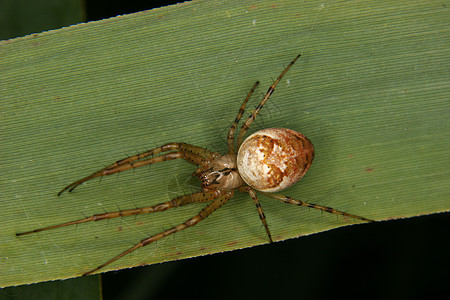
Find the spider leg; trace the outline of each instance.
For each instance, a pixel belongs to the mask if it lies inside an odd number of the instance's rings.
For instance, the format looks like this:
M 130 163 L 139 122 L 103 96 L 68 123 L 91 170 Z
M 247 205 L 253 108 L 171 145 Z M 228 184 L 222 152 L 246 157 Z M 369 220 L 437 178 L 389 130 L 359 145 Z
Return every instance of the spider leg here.
M 334 209 L 330 207 L 320 205 L 306 202 L 292 198 L 287 196 L 262 192 L 263 194 L 267 196 L 286 203 L 301 206 L 307 207 L 311 208 L 316 209 L 330 213 L 344 216 L 369 222 L 374 222 L 374 220 L 369 219 L 359 216 L 351 214 Z
M 275 81 L 269 88 L 262 100 L 256 108 L 254 112 L 250 115 L 246 121 L 242 126 L 238 136 L 237 143 L 238 150 L 243 141 L 244 136 L 252 123 L 261 109 L 269 98 L 275 89 L 275 88 L 279 82 L 285 74 L 301 55 L 300 53 L 283 71 Z
M 77 220 L 59 224 L 41 228 L 25 232 L 17 233 L 16 232 L 16 236 L 20 236 L 43 231 L 67 226 L 89 222 L 93 221 L 97 221 L 114 218 L 121 217 L 143 214 L 148 214 L 150 213 L 164 211 L 171 208 L 178 207 L 188 204 L 206 202 L 213 200 L 222 195 L 224 193 L 220 190 L 214 190 L 212 191 L 200 192 L 182 196 L 173 199 L 169 201 L 157 204 L 153 206 L 118 211 L 92 215 L 92 216 Z
M 174 150 L 185 150 L 199 155 L 205 158 L 212 158 L 218 154 L 208 150 L 204 148 L 184 143 L 169 143 L 162 146 L 131 156 L 121 160 L 117 161 L 111 165 L 106 168 L 118 165 L 121 165 L 138 161 L 149 156 L 152 156 L 159 153 Z
M 93 273 L 112 263 L 117 260 L 126 255 L 138 249 L 156 241 L 165 237 L 169 235 L 193 226 L 203 220 L 216 210 L 225 204 L 233 195 L 235 191 L 226 191 L 203 209 L 195 216 L 180 224 L 176 226 L 157 234 L 142 240 L 138 243 L 129 249 L 116 256 L 105 263 L 83 274 L 85 276 Z
M 271 244 L 273 241 L 273 240 L 271 236 L 270 230 L 269 230 L 265 215 L 257 197 L 257 196 L 253 189 L 248 186 L 244 186 L 240 188 L 240 191 L 249 193 L 250 196 L 254 202 L 256 206 L 260 219 L 264 226 L 270 242 Z
M 237 126 L 245 110 L 246 105 L 248 101 L 255 89 L 259 83 L 259 81 L 257 81 L 253 86 L 249 93 L 248 94 L 240 108 L 238 113 L 230 129 L 229 130 L 227 138 L 228 144 L 229 154 L 235 154 L 234 135 Z
M 181 158 L 195 164 L 205 164 L 205 160 L 216 158 L 218 154 L 203 148 L 183 143 L 169 143 L 142 153 L 120 160 L 90 175 L 70 184 L 61 190 L 58 194 L 59 197 L 66 190 L 72 191 L 82 183 L 94 178 L 112 174 L 143 166 L 169 160 Z M 159 156 L 147 158 L 147 157 L 164 152 L 170 151 L 173 150 L 180 150 L 178 151 L 169 153 Z

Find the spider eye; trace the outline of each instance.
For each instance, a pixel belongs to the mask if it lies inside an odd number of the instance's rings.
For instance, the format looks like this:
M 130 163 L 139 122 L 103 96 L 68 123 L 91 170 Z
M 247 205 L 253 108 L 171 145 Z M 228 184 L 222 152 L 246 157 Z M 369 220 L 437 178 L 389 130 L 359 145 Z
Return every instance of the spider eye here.
M 239 150 L 237 157 L 237 163 L 240 175 L 245 182 L 250 186 L 258 190 L 266 192 L 273 192 L 282 190 L 290 186 L 302 178 L 311 165 L 314 157 L 314 148 L 309 139 L 300 133 L 293 130 L 281 128 L 271 128 L 261 130 L 249 136 L 243 143 Z

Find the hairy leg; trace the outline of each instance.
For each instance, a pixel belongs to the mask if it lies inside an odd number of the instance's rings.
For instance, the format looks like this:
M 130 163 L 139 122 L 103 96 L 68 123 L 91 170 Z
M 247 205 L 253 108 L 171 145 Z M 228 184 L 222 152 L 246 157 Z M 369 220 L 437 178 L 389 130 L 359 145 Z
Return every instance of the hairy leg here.
M 219 156 L 219 154 L 203 148 L 183 143 L 171 143 L 150 150 L 118 161 L 90 175 L 72 183 L 67 186 L 58 193 L 58 197 L 66 190 L 72 191 L 81 184 L 89 180 L 94 178 L 113 174 L 131 169 L 164 161 L 182 158 L 192 163 L 199 165 L 206 164 L 206 161 Z M 170 152 L 163 155 L 147 158 L 150 156 L 164 152 L 170 151 L 173 150 L 179 150 L 174 152 Z
M 200 192 L 191 194 L 178 197 L 171 200 L 167 202 L 160 203 L 153 206 L 118 211 L 92 215 L 92 216 L 77 220 L 50 226 L 37 229 L 25 232 L 17 233 L 16 232 L 16 236 L 20 236 L 28 234 L 35 233 L 43 231 L 67 226 L 89 222 L 93 221 L 97 221 L 114 218 L 121 217 L 143 214 L 145 214 L 162 211 L 172 208 L 182 206 L 187 204 L 196 203 L 207 202 L 217 198 L 223 194 L 223 191 L 219 190 L 212 190 L 214 191 Z
M 268 226 L 265 215 L 257 197 L 257 196 L 253 189 L 248 186 L 244 186 L 240 188 L 240 191 L 248 193 L 254 202 L 256 206 L 259 216 L 263 225 L 264 226 L 270 242 L 271 243 L 273 242 L 270 231 L 268 227 Z
M 275 89 L 275 88 L 279 82 L 285 74 L 301 55 L 299 54 L 284 70 L 270 87 L 265 95 L 262 100 L 256 108 L 254 112 L 250 115 L 246 121 L 242 126 L 239 133 L 237 141 L 237 147 L 239 150 L 239 148 L 243 141 L 243 139 L 247 131 L 259 112 L 271 95 Z
M 267 196 L 286 203 L 301 206 L 307 207 L 323 211 L 330 213 L 344 216 L 369 222 L 373 222 L 375 220 L 368 219 L 364 217 L 359 216 L 347 213 L 334 209 L 330 207 L 320 205 L 306 202 L 300 200 L 294 199 L 290 197 L 282 195 L 262 192 L 264 193 L 263 194 Z
M 228 144 L 228 150 L 229 148 L 228 154 L 235 154 L 234 135 L 237 126 L 245 110 L 246 105 L 252 94 L 259 83 L 259 81 L 257 81 L 253 86 L 240 108 L 238 113 L 230 129 L 229 130 L 227 138 Z
M 234 192 L 232 191 L 228 191 L 223 194 L 216 199 L 203 209 L 195 216 L 180 224 L 162 232 L 142 240 L 138 243 L 129 249 L 116 256 L 105 263 L 99 266 L 94 269 L 83 274 L 84 275 L 88 275 L 93 273 L 112 263 L 117 260 L 126 255 L 138 249 L 156 241 L 165 237 L 169 235 L 193 226 L 197 224 L 203 220 L 216 210 L 225 204 L 232 196 Z

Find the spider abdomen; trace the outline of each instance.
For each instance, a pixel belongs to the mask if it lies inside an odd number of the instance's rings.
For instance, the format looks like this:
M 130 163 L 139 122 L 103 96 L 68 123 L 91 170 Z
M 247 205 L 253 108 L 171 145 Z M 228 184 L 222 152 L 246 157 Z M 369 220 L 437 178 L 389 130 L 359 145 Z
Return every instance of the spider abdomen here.
M 314 156 L 314 148 L 309 139 L 300 133 L 293 130 L 281 128 L 270 128 L 261 130 L 249 136 L 242 144 L 238 152 L 237 159 L 238 170 L 243 180 L 250 186 L 258 190 L 266 192 L 274 192 L 282 190 L 290 186 L 299 180 L 311 166 Z

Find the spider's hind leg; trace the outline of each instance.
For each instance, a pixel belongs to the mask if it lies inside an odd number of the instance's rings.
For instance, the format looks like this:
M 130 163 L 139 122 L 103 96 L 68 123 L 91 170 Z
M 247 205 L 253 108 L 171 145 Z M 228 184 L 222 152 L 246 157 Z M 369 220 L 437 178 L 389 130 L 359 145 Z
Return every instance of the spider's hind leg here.
M 283 202 L 285 203 L 312 208 L 334 214 L 349 217 L 355 219 L 357 219 L 368 222 L 374 222 L 374 220 L 368 219 L 364 217 L 352 214 L 337 210 L 333 208 L 316 204 L 311 203 L 303 201 L 286 196 L 282 195 L 263 192 L 266 196 L 270 197 Z

